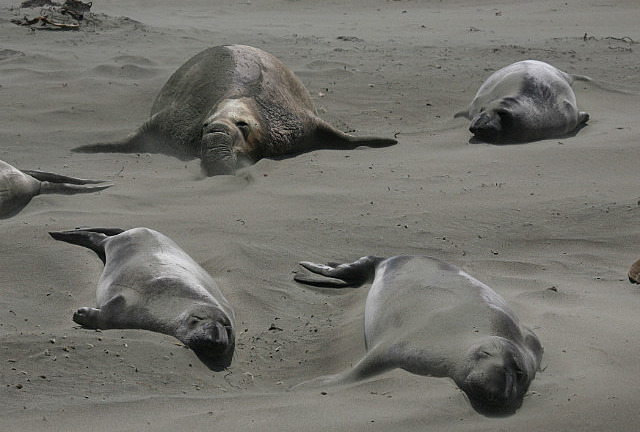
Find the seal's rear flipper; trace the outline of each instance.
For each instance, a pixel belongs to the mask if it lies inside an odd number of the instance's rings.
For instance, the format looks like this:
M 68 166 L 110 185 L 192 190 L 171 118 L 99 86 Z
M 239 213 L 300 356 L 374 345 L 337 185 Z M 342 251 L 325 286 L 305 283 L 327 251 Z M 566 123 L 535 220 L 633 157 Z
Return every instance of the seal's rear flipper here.
M 313 273 L 324 276 L 328 279 L 313 278 L 305 274 L 296 274 L 293 279 L 301 283 L 315 286 L 341 288 L 344 287 L 357 287 L 373 279 L 376 264 L 383 259 L 375 256 L 366 256 L 352 263 L 339 264 L 331 263 L 327 265 L 313 263 L 305 261 L 299 263 L 300 265 Z
M 331 278 L 323 279 L 319 278 L 315 278 L 307 274 L 303 273 L 299 273 L 294 276 L 294 281 L 304 284 L 319 287 L 338 288 L 351 287 L 352 285 L 342 280 Z
M 57 240 L 86 247 L 94 251 L 104 263 L 106 259 L 103 241 L 109 237 L 124 232 L 124 230 L 116 228 L 93 228 L 89 229 L 79 229 L 67 231 L 53 232 L 48 232 L 52 237 Z
M 22 172 L 35 178 L 38 180 L 53 183 L 65 183 L 77 185 L 94 184 L 104 183 L 104 180 L 81 179 L 81 178 L 70 177 L 52 173 L 34 170 L 21 170 Z
M 70 195 L 82 193 L 92 193 L 101 191 L 112 186 L 112 183 L 107 183 L 100 185 L 92 185 L 92 186 L 81 184 L 62 183 L 43 181 L 40 187 L 40 194 L 61 194 Z

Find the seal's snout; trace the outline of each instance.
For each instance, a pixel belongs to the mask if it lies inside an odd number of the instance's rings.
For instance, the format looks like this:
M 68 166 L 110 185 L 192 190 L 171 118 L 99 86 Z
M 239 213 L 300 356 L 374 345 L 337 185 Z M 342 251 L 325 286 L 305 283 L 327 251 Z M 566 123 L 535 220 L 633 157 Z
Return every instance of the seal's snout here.
M 223 125 L 217 124 L 211 124 L 206 130 L 211 132 L 204 133 L 201 144 L 201 168 L 205 175 L 209 176 L 225 174 L 231 174 L 237 169 L 236 158 L 233 149 L 233 140 L 230 134 L 230 130 Z
M 235 344 L 235 339 L 233 330 L 231 325 L 222 321 L 211 321 L 201 325 L 196 338 L 191 339 L 190 347 L 199 354 L 211 358 L 222 357 L 227 355 L 233 348 Z
M 495 113 L 482 112 L 475 117 L 472 121 L 469 128 L 470 132 L 480 139 L 484 141 L 492 142 L 497 141 L 502 137 L 502 131 L 501 116 Z
M 518 406 L 521 402 L 526 386 L 521 386 L 519 382 L 519 377 L 517 373 L 513 368 L 497 365 L 487 366 L 483 372 L 470 375 L 462 387 L 474 406 L 484 412 L 490 413 L 509 412 Z

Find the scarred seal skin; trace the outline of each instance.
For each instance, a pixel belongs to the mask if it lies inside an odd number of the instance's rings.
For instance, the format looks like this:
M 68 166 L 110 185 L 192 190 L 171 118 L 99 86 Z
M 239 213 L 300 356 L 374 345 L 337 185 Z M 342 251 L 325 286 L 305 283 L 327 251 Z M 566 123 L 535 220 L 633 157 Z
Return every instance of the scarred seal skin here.
M 320 148 L 351 149 L 360 146 L 380 147 L 395 144 L 395 139 L 372 137 L 353 137 L 338 130 L 320 118 L 306 88 L 287 66 L 272 55 L 257 48 L 243 45 L 229 45 L 209 48 L 199 53 L 185 63 L 171 76 L 158 95 L 152 107 L 150 119 L 124 140 L 112 143 L 86 145 L 73 149 L 78 152 L 92 153 L 101 152 L 148 152 L 163 153 L 186 159 L 200 158 L 202 171 L 207 175 L 230 174 L 239 168 L 252 164 L 263 158 L 293 154 Z
M 329 287 L 355 287 L 367 283 L 372 283 L 365 303 L 364 332 L 367 353 L 353 368 L 334 375 L 326 376 L 302 383 L 301 387 L 346 383 L 367 378 L 394 368 L 400 368 L 419 375 L 451 378 L 466 395 L 476 410 L 487 415 L 511 414 L 521 406 L 523 398 L 540 365 L 543 349 L 537 336 L 520 322 L 501 296 L 486 285 L 452 265 L 429 256 L 397 256 L 389 258 L 366 256 L 352 263 L 323 265 L 306 262 L 299 263 L 310 271 L 326 278 L 319 278 L 303 273 L 296 274 L 295 280 L 301 283 Z
M 85 327 L 95 329 L 143 329 L 174 336 L 193 350 L 200 359 L 212 369 L 222 369 L 231 363 L 235 345 L 235 324 L 234 311 L 210 275 L 177 245 L 171 239 L 156 231 L 143 227 L 126 230 L 115 228 L 100 228 L 80 229 L 49 233 L 55 239 L 86 247 L 96 252 L 105 265 L 96 290 L 97 308 L 84 307 L 77 310 L 73 317 L 75 322 Z

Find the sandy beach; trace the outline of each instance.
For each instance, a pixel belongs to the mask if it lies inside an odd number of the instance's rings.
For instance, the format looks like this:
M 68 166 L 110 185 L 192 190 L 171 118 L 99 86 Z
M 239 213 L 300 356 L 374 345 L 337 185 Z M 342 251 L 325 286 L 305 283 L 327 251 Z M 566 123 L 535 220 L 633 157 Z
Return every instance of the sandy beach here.
M 239 431 L 604 431 L 634 431 L 640 423 L 640 286 L 629 283 L 626 270 L 640 257 L 639 121 L 640 93 L 640 4 L 636 1 L 435 1 L 189 0 L 93 1 L 92 14 L 77 31 L 32 30 L 10 22 L 25 15 L 18 2 L 0 0 L 0 158 L 14 166 L 112 182 L 115 186 L 93 195 L 39 195 L 19 214 L 0 223 L 0 429 L 19 431 L 151 431 L 196 430 Z M 447 260 L 493 288 L 506 299 L 522 322 L 534 330 L 545 348 L 542 366 L 516 414 L 495 419 L 474 411 L 463 392 L 448 378 L 422 377 L 397 369 L 356 384 L 288 391 L 296 383 L 349 368 L 364 355 L 363 322 L 367 286 L 337 290 L 305 287 L 292 281 L 300 260 L 351 262 L 364 255 L 391 256 L 420 253 Z M 347 133 L 398 138 L 394 147 L 312 151 L 291 157 L 265 159 L 232 175 L 203 178 L 198 160 L 186 161 L 159 154 L 83 154 L 70 152 L 75 146 L 123 138 L 148 118 L 156 93 L 179 66 L 204 48 L 226 44 L 247 44 L 268 51 L 287 64 L 306 85 L 321 117 Z M 71 321 L 76 308 L 95 305 L 95 286 L 104 266 L 92 251 L 52 240 L 47 232 L 87 226 L 129 228 L 147 226 L 170 237 L 211 274 L 236 311 L 236 355 L 227 371 L 213 372 L 173 337 L 139 330 L 87 330 Z M 573 85 L 580 109 L 590 113 L 589 124 L 573 136 L 513 145 L 492 145 L 471 140 L 468 120 L 452 116 L 468 105 L 480 85 L 494 70 L 523 59 L 543 60 L 569 73 L 588 75 L 603 86 L 579 81 Z

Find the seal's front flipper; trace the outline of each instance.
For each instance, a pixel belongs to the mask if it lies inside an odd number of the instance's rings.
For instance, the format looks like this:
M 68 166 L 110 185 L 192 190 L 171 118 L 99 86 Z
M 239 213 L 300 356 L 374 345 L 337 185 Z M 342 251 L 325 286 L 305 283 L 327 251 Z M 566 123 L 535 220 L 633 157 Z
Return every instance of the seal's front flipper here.
M 467 107 L 467 109 L 456 112 L 453 117 L 455 118 L 462 117 L 468 118 L 470 121 L 471 119 L 469 112 L 469 110 Z
M 100 308 L 94 308 L 84 307 L 77 310 L 73 316 L 73 321 L 85 327 L 93 329 L 127 328 L 126 322 L 124 325 L 120 325 L 111 318 L 121 315 L 123 309 L 126 305 L 126 301 L 124 295 L 117 295 L 109 300 L 109 301 Z
M 85 307 L 77 309 L 73 316 L 73 321 L 82 326 L 88 328 L 92 329 L 96 329 L 100 328 L 99 323 L 100 319 L 99 318 L 101 313 L 100 309 L 94 308 Z
M 53 232 L 48 233 L 55 239 L 61 241 L 86 247 L 94 251 L 104 263 L 106 259 L 103 241 L 110 236 L 123 232 L 123 230 L 115 228 L 95 228 L 91 229 L 79 229 L 67 231 Z
M 308 381 L 303 382 L 291 388 L 292 389 L 306 388 L 345 384 L 356 382 L 379 374 L 396 367 L 394 362 L 387 358 L 389 354 L 388 346 L 379 344 L 374 347 L 352 368 L 340 373 L 333 375 L 322 376 Z
M 313 273 L 324 276 L 331 279 L 325 279 L 313 278 L 303 274 L 298 274 L 293 278 L 298 282 L 310 285 L 326 287 L 333 287 L 337 288 L 346 287 L 357 287 L 373 279 L 376 264 L 383 259 L 375 256 L 366 256 L 352 263 L 348 263 L 337 265 L 335 262 L 328 265 L 318 264 L 306 261 L 300 262 L 300 265 Z
M 144 135 L 144 125 L 142 128 L 121 140 L 108 143 L 99 143 L 80 146 L 71 149 L 72 152 L 81 153 L 139 153 L 148 151 L 147 141 Z
M 346 134 L 319 118 L 315 119 L 317 124 L 313 136 L 312 148 L 333 149 L 353 149 L 360 146 L 375 147 L 385 147 L 393 145 L 397 143 L 397 139 L 377 137 L 356 137 Z

